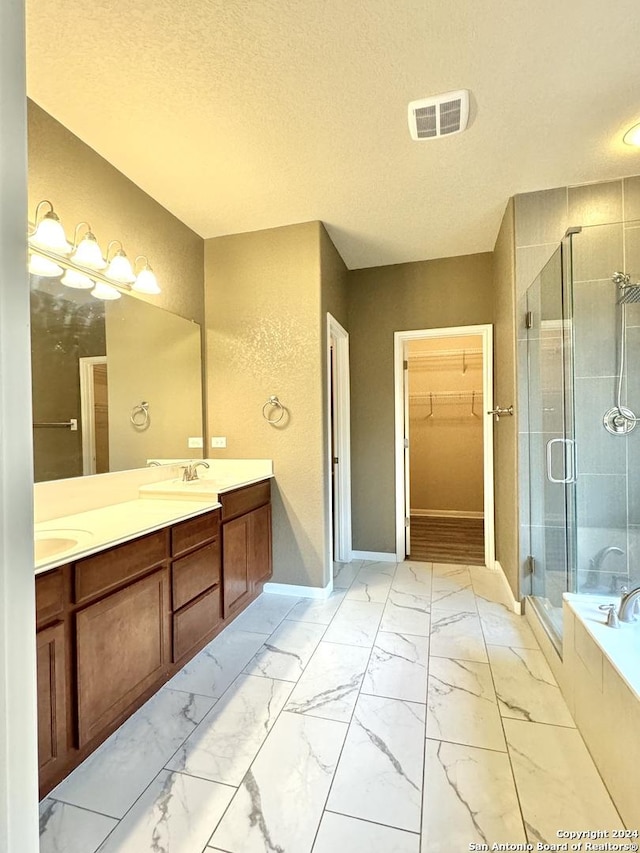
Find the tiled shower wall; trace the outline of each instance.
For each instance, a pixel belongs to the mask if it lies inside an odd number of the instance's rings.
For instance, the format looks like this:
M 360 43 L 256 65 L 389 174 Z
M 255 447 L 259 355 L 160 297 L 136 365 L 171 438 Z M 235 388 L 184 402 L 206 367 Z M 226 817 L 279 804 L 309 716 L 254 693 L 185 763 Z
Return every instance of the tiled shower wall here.
M 640 176 L 613 181 L 520 194 L 515 199 L 516 287 L 518 338 L 517 374 L 519 419 L 520 552 L 523 594 L 530 592 L 530 581 L 525 572 L 525 559 L 531 551 L 529 520 L 530 516 L 527 360 L 525 321 L 526 292 L 557 248 L 568 227 L 581 226 L 584 230 L 574 238 L 574 288 L 576 403 L 578 548 L 577 559 L 578 588 L 586 592 L 606 591 L 623 582 L 640 582 L 640 426 L 627 438 L 608 435 L 601 424 L 604 412 L 614 405 L 617 363 L 616 292 L 610 277 L 615 270 L 624 270 L 640 281 Z M 640 410 L 640 304 L 627 308 L 628 384 L 627 399 L 631 407 Z M 590 561 L 608 545 L 619 547 L 625 555 L 611 552 L 596 575 Z

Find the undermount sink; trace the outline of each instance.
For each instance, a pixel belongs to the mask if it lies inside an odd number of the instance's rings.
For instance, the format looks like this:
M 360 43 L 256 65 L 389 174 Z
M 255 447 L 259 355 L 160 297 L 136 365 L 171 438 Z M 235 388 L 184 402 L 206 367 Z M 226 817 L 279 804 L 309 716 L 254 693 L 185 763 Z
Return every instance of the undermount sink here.
M 216 500 L 220 490 L 229 486 L 230 482 L 205 477 L 190 481 L 185 481 L 180 478 L 146 485 L 141 487 L 139 491 L 141 497 L 152 497 L 200 500 L 207 499 Z
M 86 542 L 90 539 L 91 535 L 89 531 L 81 530 L 60 529 L 36 532 L 34 536 L 34 553 L 36 562 L 49 559 L 65 552 L 69 551 Z

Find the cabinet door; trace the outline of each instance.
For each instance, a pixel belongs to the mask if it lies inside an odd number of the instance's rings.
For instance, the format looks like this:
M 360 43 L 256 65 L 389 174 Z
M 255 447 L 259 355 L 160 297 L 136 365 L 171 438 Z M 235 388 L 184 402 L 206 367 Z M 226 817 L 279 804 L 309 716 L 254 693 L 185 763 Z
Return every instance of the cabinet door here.
M 249 582 L 248 573 L 250 538 L 250 522 L 249 515 L 243 515 L 223 525 L 223 613 L 225 618 L 235 609 L 240 606 L 249 594 Z
M 65 759 L 67 748 L 67 686 L 64 623 L 59 623 L 37 633 L 37 675 L 38 697 L 38 747 L 41 784 L 45 783 L 47 779 Z
M 170 602 L 168 569 L 161 569 L 77 613 L 76 625 L 77 646 L 78 714 L 80 745 L 84 745 L 122 715 L 146 691 L 164 678 L 168 669 L 170 657 Z
M 253 587 L 260 582 L 264 582 L 270 578 L 272 573 L 271 510 L 271 506 L 268 504 L 250 513 L 250 542 L 249 579 Z

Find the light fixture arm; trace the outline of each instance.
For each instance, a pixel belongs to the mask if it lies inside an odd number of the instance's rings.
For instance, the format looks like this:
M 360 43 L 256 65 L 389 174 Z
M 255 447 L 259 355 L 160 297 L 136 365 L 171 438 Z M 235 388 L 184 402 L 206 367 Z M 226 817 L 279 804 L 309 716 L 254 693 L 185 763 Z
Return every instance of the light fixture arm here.
M 111 259 L 110 254 L 111 247 L 116 243 L 119 247 L 118 251 L 124 254 L 123 246 L 120 240 L 114 239 L 108 243 L 106 254 L 106 259 L 108 263 Z
M 36 207 L 35 216 L 35 227 L 36 229 L 41 220 L 39 217 L 40 210 L 43 205 L 49 205 L 49 213 L 54 214 L 54 208 L 52 203 L 49 200 L 45 199 L 40 201 Z M 56 219 L 58 218 L 56 215 Z
M 79 242 L 79 231 L 82 226 L 86 226 L 87 230 L 87 235 L 92 233 L 91 225 L 87 221 L 82 221 L 75 226 L 73 244 L 73 248 L 77 249 Z

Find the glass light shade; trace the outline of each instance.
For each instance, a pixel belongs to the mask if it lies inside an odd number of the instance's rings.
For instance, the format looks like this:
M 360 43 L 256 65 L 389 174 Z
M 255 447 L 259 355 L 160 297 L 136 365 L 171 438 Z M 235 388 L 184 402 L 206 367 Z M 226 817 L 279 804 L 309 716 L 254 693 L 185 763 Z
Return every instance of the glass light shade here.
M 108 267 L 105 272 L 105 276 L 117 282 L 127 284 L 132 284 L 136 279 L 130 262 L 123 251 L 119 250 L 114 256 L 110 262 Z
M 161 291 L 157 282 L 155 275 L 149 266 L 147 266 L 139 272 L 133 285 L 132 289 L 138 292 L 148 294 L 159 294 Z
M 61 280 L 62 284 L 68 287 L 78 289 L 90 289 L 94 287 L 95 282 L 87 276 L 74 270 L 67 270 Z
M 38 255 L 32 254 L 29 260 L 29 264 L 28 268 L 29 272 L 35 275 L 43 277 L 57 277 L 62 275 L 63 270 L 60 266 L 49 260 Z
M 100 270 L 104 269 L 107 265 L 100 248 L 95 237 L 91 232 L 87 232 L 76 248 L 71 257 L 71 260 L 80 265 L 93 269 Z
M 96 282 L 95 286 L 91 292 L 91 294 L 97 298 L 104 300 L 113 300 L 121 298 L 121 293 L 115 288 L 101 282 Z
M 633 127 L 628 130 L 625 134 L 622 141 L 629 145 L 636 146 L 640 146 L 640 123 Z
M 62 226 L 56 214 L 50 211 L 43 218 L 37 226 L 33 235 L 29 238 L 29 242 L 33 245 L 61 254 L 66 255 L 71 251 L 72 247 L 67 240 Z

